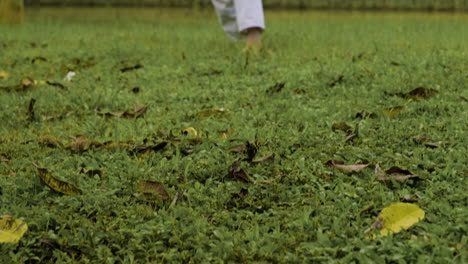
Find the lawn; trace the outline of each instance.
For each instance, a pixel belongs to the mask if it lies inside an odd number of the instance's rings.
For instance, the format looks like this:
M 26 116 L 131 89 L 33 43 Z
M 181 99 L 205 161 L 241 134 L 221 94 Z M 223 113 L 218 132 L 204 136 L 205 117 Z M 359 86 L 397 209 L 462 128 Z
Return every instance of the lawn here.
M 242 44 L 232 44 L 224 35 L 211 10 L 126 9 L 41 9 L 27 11 L 25 24 L 20 26 L 0 25 L 0 208 L 0 216 L 9 215 L 26 223 L 29 229 L 17 244 L 0 243 L 0 263 L 468 263 L 467 129 L 468 103 L 468 14 L 381 13 L 268 12 L 264 51 L 259 54 L 242 53 Z M 374 236 L 364 233 L 377 219 L 382 209 L 397 202 L 413 203 L 425 211 L 425 217 L 410 228 L 390 236 Z M 405 178 L 380 177 L 378 167 L 387 170 L 396 165 Z M 340 161 L 347 165 L 368 164 L 365 168 L 352 172 L 336 165 Z M 69 194 L 58 193 L 43 182 L 56 183 L 53 179 L 63 180 L 56 188 Z

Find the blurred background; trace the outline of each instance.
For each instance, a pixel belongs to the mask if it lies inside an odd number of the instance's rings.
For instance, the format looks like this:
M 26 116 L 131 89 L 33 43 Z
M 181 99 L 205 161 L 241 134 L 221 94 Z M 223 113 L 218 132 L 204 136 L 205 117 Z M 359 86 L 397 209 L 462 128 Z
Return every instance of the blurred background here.
M 410 10 L 433 11 L 468 11 L 468 0 L 263 0 L 265 8 L 310 9 L 366 10 Z M 43 6 L 125 6 L 178 7 L 190 7 L 197 8 L 210 6 L 210 0 L 39 0 L 25 0 L 25 5 Z

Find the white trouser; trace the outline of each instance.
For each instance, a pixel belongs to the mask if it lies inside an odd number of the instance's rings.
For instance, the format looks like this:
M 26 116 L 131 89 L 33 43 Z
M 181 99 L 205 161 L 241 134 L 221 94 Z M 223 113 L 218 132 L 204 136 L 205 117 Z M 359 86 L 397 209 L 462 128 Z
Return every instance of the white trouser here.
M 255 27 L 265 29 L 265 25 L 264 18 L 262 0 L 211 0 L 214 6 L 217 14 L 225 32 L 234 40 L 238 40 L 240 37 L 247 29 Z

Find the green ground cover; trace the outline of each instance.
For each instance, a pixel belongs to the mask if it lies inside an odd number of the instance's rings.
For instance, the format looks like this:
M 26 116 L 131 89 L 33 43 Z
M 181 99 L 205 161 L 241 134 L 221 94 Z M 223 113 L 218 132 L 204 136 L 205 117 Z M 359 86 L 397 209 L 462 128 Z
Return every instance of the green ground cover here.
M 221 31 L 213 14 L 207 11 L 195 13 L 187 10 L 43 9 L 28 11 L 26 25 L 0 27 L 0 215 L 10 215 L 28 223 L 28 230 L 18 244 L 0 244 L 1 263 L 299 263 L 462 263 L 468 261 L 467 146 L 468 54 L 467 15 L 434 14 L 278 12 L 267 13 L 268 25 L 264 52 L 256 56 L 242 54 L 240 45 L 231 44 Z M 415 203 L 426 212 L 425 218 L 410 229 L 391 236 L 368 239 L 364 233 L 374 222 L 382 209 L 398 201 Z M 55 192 L 43 183 L 33 162 L 49 171 L 52 175 L 81 189 L 81 194 L 63 195 Z M 378 163 L 384 170 L 396 165 L 419 176 L 405 181 L 379 181 L 373 169 Z M 359 173 L 347 173 L 326 164 L 330 160 L 340 160 L 348 164 L 370 164 Z M 165 193 L 157 183 L 142 185 L 141 180 L 149 180 L 164 184 Z M 70 71 L 76 72 L 71 83 L 63 80 Z M 274 159 L 257 160 L 274 153 Z M 135 103 L 147 107 L 133 110 Z M 153 186 L 155 194 L 144 194 Z M 233 163 L 243 158 L 238 168 Z

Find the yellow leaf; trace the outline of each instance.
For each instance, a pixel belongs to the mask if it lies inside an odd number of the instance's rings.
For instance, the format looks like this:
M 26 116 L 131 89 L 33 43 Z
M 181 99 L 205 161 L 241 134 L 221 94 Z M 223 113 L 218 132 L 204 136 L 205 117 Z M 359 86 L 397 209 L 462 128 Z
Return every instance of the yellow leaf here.
M 62 181 L 54 177 L 48 170 L 44 168 L 40 168 L 36 166 L 37 168 L 41 179 L 46 185 L 55 191 L 66 195 L 72 195 L 81 193 L 81 190 L 73 185 L 67 182 Z
M 396 233 L 409 228 L 424 218 L 425 212 L 415 204 L 407 203 L 395 203 L 383 209 L 380 214 L 376 222 L 369 230 L 379 229 L 381 235 L 385 236 Z
M 10 216 L 0 216 L 0 243 L 18 243 L 21 238 L 23 235 L 27 230 L 28 229 L 27 224 L 18 219 L 15 219 Z
M 8 79 L 9 74 L 8 73 L 8 72 L 1 70 L 0 71 L 0 79 L 6 79 L 4 80 Z
M 185 129 L 184 128 L 183 133 L 186 134 L 190 135 L 194 138 L 197 138 L 198 134 L 196 130 L 192 127 L 189 127 Z

